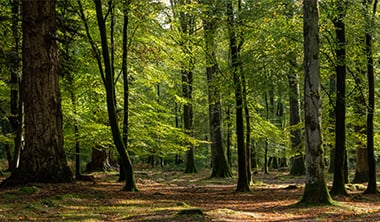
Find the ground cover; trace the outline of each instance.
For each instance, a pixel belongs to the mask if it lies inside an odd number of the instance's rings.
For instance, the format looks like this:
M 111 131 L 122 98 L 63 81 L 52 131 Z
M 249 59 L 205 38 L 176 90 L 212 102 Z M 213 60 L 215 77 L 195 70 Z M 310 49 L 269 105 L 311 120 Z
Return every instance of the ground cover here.
M 140 192 L 127 192 L 121 191 L 123 184 L 117 182 L 117 173 L 94 173 L 95 183 L 87 181 L 71 184 L 28 184 L 27 186 L 3 189 L 0 190 L 0 221 L 13 221 L 17 220 L 32 221 L 380 221 L 380 195 L 362 195 L 366 184 L 352 184 L 348 185 L 350 197 L 335 198 L 340 206 L 294 206 L 302 196 L 303 188 L 303 177 L 290 177 L 284 172 L 273 172 L 269 175 L 261 174 L 254 175 L 254 181 L 250 193 L 235 193 L 236 178 L 224 179 L 209 179 L 210 172 L 206 171 L 196 174 L 185 174 L 179 171 L 164 171 L 156 169 L 136 167 L 136 176 Z

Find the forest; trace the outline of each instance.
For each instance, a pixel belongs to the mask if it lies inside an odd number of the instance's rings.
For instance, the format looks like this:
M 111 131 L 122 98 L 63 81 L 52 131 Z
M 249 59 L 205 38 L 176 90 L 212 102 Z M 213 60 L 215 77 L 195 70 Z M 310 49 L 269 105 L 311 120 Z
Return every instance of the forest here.
M 380 46 L 376 40 L 379 36 L 378 0 L 162 0 L 0 0 L 0 220 L 139 221 L 305 221 L 380 220 L 380 199 L 377 182 L 377 167 L 380 163 L 378 147 L 380 143 L 378 109 L 375 102 L 379 99 L 378 83 Z

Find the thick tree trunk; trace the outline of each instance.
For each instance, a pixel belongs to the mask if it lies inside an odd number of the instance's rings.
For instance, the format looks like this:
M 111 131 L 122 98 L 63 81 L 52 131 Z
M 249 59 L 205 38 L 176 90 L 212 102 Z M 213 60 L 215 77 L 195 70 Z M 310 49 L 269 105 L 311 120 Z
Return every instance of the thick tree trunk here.
M 58 64 L 58 50 L 56 38 L 56 22 L 55 1 L 41 0 L 39 1 L 23 1 L 22 8 L 23 22 L 22 26 L 23 34 L 23 67 L 22 92 L 25 104 L 25 148 L 21 153 L 20 162 L 20 166 L 12 172 L 11 176 L 3 182 L 3 185 L 8 185 L 21 184 L 31 182 L 73 182 L 72 174 L 67 164 L 63 146 L 62 120 L 61 99 L 59 90 L 57 70 Z
M 111 69 L 110 59 L 107 40 L 105 23 L 102 11 L 102 5 L 101 0 L 94 0 L 96 8 L 96 12 L 98 25 L 101 39 L 103 56 L 104 63 L 105 69 L 105 79 L 106 97 L 108 113 L 113 138 L 115 146 L 119 154 L 121 163 L 120 167 L 124 168 L 126 176 L 126 184 L 123 190 L 128 191 L 137 191 L 134 175 L 132 163 L 128 153 L 125 148 L 125 147 L 120 131 L 117 120 L 115 103 L 114 81 Z
M 331 199 L 326 184 L 324 176 L 324 159 L 322 143 L 321 114 L 320 81 L 319 38 L 319 23 L 318 0 L 304 0 L 304 95 L 305 101 L 304 105 L 305 125 L 306 164 L 306 176 L 304 194 L 301 203 L 324 204 L 331 204 Z
M 343 8 L 344 1 L 337 1 L 336 4 L 337 4 L 336 9 L 337 13 L 336 17 L 333 22 L 334 24 L 336 36 L 336 46 L 335 53 L 337 61 L 336 62 L 336 71 L 337 83 L 336 87 L 337 91 L 336 99 L 335 114 L 336 119 L 335 126 L 335 169 L 334 173 L 333 186 L 330 192 L 331 195 L 348 195 L 348 194 L 345 188 L 345 179 L 344 174 L 346 154 L 346 149 L 345 145 L 346 137 L 345 132 L 346 124 L 345 126 L 346 112 L 345 102 L 346 100 L 345 92 L 346 72 L 346 49 L 345 24 L 343 20 L 345 16 L 345 11 Z

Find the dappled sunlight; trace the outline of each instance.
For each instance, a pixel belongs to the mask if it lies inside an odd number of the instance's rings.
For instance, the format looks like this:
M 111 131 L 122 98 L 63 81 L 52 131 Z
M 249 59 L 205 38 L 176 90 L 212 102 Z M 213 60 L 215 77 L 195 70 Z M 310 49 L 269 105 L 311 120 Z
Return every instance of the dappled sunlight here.
M 137 179 L 140 192 L 128 192 L 122 191 L 123 183 L 116 182 L 118 174 L 96 173 L 96 183 L 88 182 L 77 182 L 77 184 L 34 184 L 26 187 L 0 190 L 0 220 L 37 220 L 104 221 L 197 221 L 198 216 L 202 219 L 202 215 L 179 215 L 178 213 L 185 209 L 201 209 L 207 221 L 260 221 L 275 220 L 279 221 L 306 220 L 345 220 L 370 218 L 376 220 L 380 218 L 380 198 L 376 195 L 363 195 L 359 190 L 352 190 L 350 197 L 338 199 L 339 206 L 302 206 L 294 205 L 301 199 L 303 192 L 303 185 L 295 182 L 292 178 L 274 174 L 270 176 L 261 174 L 255 175 L 256 181 L 251 187 L 251 193 L 236 193 L 236 178 L 220 179 L 208 178 L 209 171 L 203 171 L 196 175 L 189 176 L 181 172 L 166 172 L 159 170 L 151 170 L 145 174 L 141 172 Z M 284 178 L 278 183 L 268 183 L 274 178 Z

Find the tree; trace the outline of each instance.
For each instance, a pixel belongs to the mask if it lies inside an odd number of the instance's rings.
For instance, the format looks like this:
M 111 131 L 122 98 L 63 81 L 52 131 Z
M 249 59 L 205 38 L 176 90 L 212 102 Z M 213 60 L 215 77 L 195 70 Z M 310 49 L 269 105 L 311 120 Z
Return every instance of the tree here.
M 250 191 L 249 185 L 249 181 L 247 169 L 247 156 L 244 138 L 244 130 L 243 107 L 243 93 L 242 89 L 243 85 L 242 80 L 240 74 L 241 70 L 239 66 L 240 66 L 239 50 L 236 33 L 235 27 L 235 16 L 233 8 L 232 0 L 227 0 L 226 5 L 226 11 L 229 41 L 230 52 L 231 64 L 230 68 L 232 73 L 235 93 L 236 126 L 237 145 L 238 151 L 238 181 L 236 191 L 239 192 L 246 192 Z
M 208 93 L 210 134 L 212 162 L 212 172 L 211 177 L 231 177 L 232 175 L 231 169 L 228 163 L 227 155 L 223 140 L 222 107 L 221 102 L 220 87 L 218 83 L 220 71 L 217 63 L 216 52 L 215 35 L 219 18 L 216 13 L 220 6 L 219 1 L 208 0 L 204 1 L 199 0 L 200 3 L 207 7 L 203 17 L 203 24 L 205 45 L 206 63 L 206 71 L 208 87 Z
M 182 94 L 183 98 L 185 98 L 186 102 L 183 107 L 183 113 L 184 129 L 186 134 L 191 138 L 193 137 L 194 133 L 194 124 L 193 101 L 193 76 L 195 59 L 193 53 L 193 48 L 192 44 L 191 39 L 195 32 L 195 22 L 196 24 L 195 15 L 190 11 L 183 10 L 188 6 L 191 6 L 192 2 L 191 0 L 178 0 L 174 1 L 172 0 L 171 5 L 175 19 L 179 19 L 179 31 L 181 34 L 181 49 L 185 57 L 181 63 L 181 72 Z M 186 141 L 187 150 L 186 155 L 186 166 L 185 173 L 193 173 L 198 172 L 195 165 L 194 152 L 194 145 L 192 141 Z
M 34 182 L 73 182 L 72 174 L 67 164 L 63 146 L 62 120 L 61 99 L 58 82 L 57 68 L 58 66 L 58 52 L 56 34 L 57 25 L 56 20 L 55 1 L 42 0 L 40 1 L 22 1 L 22 7 L 23 55 L 22 59 L 23 63 L 22 96 L 24 98 L 25 122 L 25 148 L 21 152 L 19 168 L 15 169 L 10 176 L 1 184 L 4 186 Z
M 123 13 L 123 27 L 122 54 L 122 62 L 123 84 L 123 92 L 124 102 L 123 107 L 124 107 L 123 130 L 123 141 L 125 145 L 127 150 L 128 150 L 129 122 L 129 92 L 128 59 L 129 51 L 128 44 L 128 40 L 129 34 L 128 36 L 129 26 L 129 15 L 131 0 L 126 0 L 124 3 L 123 8 L 124 6 Z M 123 169 L 125 168 L 120 168 L 120 170 L 119 181 L 123 181 L 126 177 L 124 170 Z
M 343 1 L 336 1 L 336 12 L 337 14 L 333 21 L 335 29 L 336 39 L 336 49 L 335 47 L 336 63 L 335 67 L 336 73 L 336 87 L 337 93 L 336 97 L 335 114 L 335 161 L 333 186 L 330 192 L 333 195 L 347 195 L 347 192 L 345 188 L 345 181 L 344 174 L 346 154 L 346 149 L 345 145 L 346 141 L 346 127 L 345 123 L 346 119 L 346 98 L 345 94 L 346 75 L 346 48 L 345 25 L 344 21 L 345 13 L 346 9 L 344 8 L 346 3 Z
M 324 176 L 324 163 L 322 141 L 321 116 L 320 80 L 319 36 L 319 19 L 318 0 L 304 0 L 304 23 L 303 27 L 304 31 L 304 108 L 305 127 L 306 163 L 306 177 L 303 197 L 300 203 L 325 204 L 330 204 L 332 200 L 327 188 Z
M 373 26 L 373 20 L 376 13 L 377 3 L 379 1 L 375 0 L 372 4 L 372 0 L 364 0 L 363 4 L 364 4 L 366 20 L 365 48 L 367 64 L 368 91 L 368 96 L 367 119 L 367 147 L 368 157 L 369 175 L 368 186 L 364 193 L 377 193 L 376 176 L 376 165 L 374 151 L 374 137 L 373 120 L 375 109 L 375 87 L 374 70 L 372 46 L 372 35 L 370 30 Z M 373 4 L 373 9 L 372 14 L 370 13 L 368 7 Z
M 115 145 L 120 157 L 120 162 L 126 175 L 126 184 L 123 190 L 128 191 L 137 191 L 134 175 L 132 163 L 127 150 L 126 149 L 119 128 L 116 114 L 115 99 L 114 77 L 112 74 L 107 37 L 105 22 L 103 15 L 102 8 L 102 4 L 101 0 L 94 0 L 99 31 L 101 40 L 103 60 L 104 66 L 106 95 L 106 99 L 107 105 L 108 115 L 111 127 L 112 134 Z

